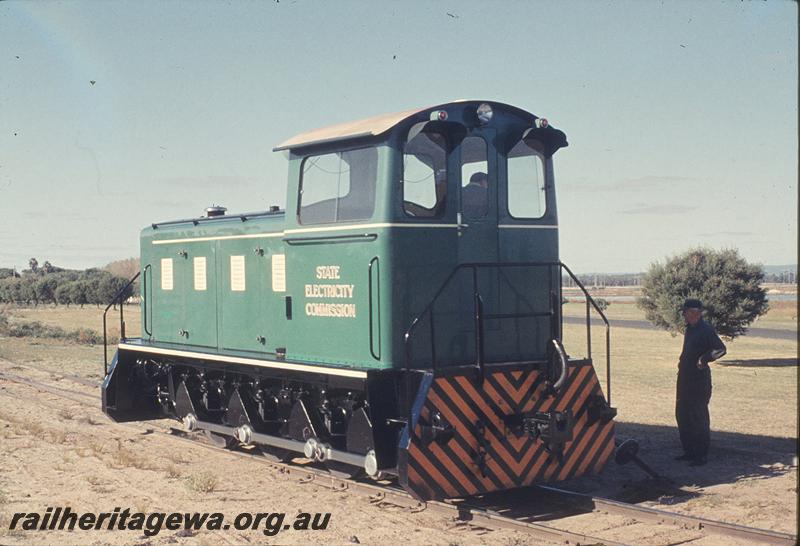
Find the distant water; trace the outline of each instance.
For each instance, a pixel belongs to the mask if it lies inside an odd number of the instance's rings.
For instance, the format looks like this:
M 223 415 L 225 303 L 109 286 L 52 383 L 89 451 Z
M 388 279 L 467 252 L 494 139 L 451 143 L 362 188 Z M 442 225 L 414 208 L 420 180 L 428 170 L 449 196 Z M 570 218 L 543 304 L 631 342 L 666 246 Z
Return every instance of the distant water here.
M 624 295 L 611 295 L 607 296 L 597 293 L 593 295 L 595 299 L 601 298 L 611 302 L 636 302 L 636 296 Z M 770 301 L 797 301 L 797 294 L 768 294 L 766 298 Z M 571 301 L 576 302 L 584 301 L 583 295 L 577 296 L 573 296 L 569 294 L 565 294 L 565 297 Z
M 766 299 L 773 301 L 797 301 L 797 294 L 774 294 L 772 295 L 768 294 Z

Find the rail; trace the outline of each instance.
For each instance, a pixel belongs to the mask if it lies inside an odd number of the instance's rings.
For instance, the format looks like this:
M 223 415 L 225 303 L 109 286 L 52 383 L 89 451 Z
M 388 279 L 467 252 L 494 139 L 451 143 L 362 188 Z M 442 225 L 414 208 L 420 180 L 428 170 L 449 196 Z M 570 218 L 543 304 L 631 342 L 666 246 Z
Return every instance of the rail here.
M 484 374 L 485 367 L 483 323 L 487 319 L 512 319 L 550 316 L 550 326 L 552 337 L 560 342 L 562 317 L 561 308 L 561 301 L 553 301 L 558 295 L 552 292 L 553 281 L 552 277 L 553 269 L 559 268 L 559 283 L 563 277 L 562 271 L 567 273 L 584 294 L 586 302 L 587 356 L 591 360 L 591 331 L 590 312 L 593 307 L 605 324 L 606 344 L 606 387 L 607 403 L 611 405 L 611 368 L 610 345 L 610 324 L 602 310 L 567 265 L 559 262 L 514 262 L 502 263 L 496 262 L 474 263 L 466 263 L 456 266 L 446 278 L 424 309 L 415 316 L 403 337 L 405 356 L 405 372 L 412 370 L 411 342 L 418 326 L 426 316 L 430 318 L 429 323 L 431 370 L 437 370 L 436 330 L 434 309 L 437 302 L 442 294 L 459 272 L 466 270 L 471 272 L 472 285 L 473 317 L 475 336 L 476 367 L 481 378 Z M 500 270 L 513 268 L 549 268 L 548 285 L 551 289 L 550 310 L 545 312 L 485 314 L 483 297 L 480 293 L 478 283 L 478 269 L 495 269 Z M 556 316 L 558 321 L 553 321 Z
M 121 299 L 128 289 L 137 279 L 141 275 L 141 271 L 135 274 L 126 284 L 123 288 L 120 289 L 105 309 L 103 315 L 103 333 L 104 355 L 104 377 L 108 375 L 107 338 L 107 316 L 108 312 L 114 305 L 119 304 L 120 334 L 120 340 L 126 339 L 125 332 L 124 311 Z
M 552 526 L 541 523 L 534 519 L 541 514 L 535 508 L 545 495 L 552 494 L 567 501 L 568 512 L 560 511 L 558 504 L 548 499 L 546 513 L 549 519 L 560 514 L 564 517 L 584 513 L 601 514 L 603 519 L 599 532 L 623 530 L 623 527 L 609 527 L 607 513 L 625 517 L 624 528 L 629 530 L 637 523 L 667 525 L 680 529 L 696 530 L 702 535 L 683 541 L 690 542 L 710 536 L 733 538 L 750 543 L 754 542 L 786 546 L 797 544 L 797 536 L 788 533 L 746 526 L 648 507 L 544 485 L 489 493 L 481 497 L 440 501 L 419 501 L 395 485 L 375 482 L 371 480 L 337 477 L 326 470 L 292 462 L 283 463 L 267 461 L 258 449 L 240 449 L 221 448 L 196 440 L 193 434 L 181 429 L 150 423 L 111 423 L 114 427 L 153 434 L 175 442 L 175 449 L 179 442 L 212 452 L 229 454 L 230 458 L 258 462 L 278 471 L 282 478 L 294 480 L 299 473 L 302 477 L 296 483 L 326 487 L 334 491 L 364 495 L 375 506 L 389 504 L 415 512 L 429 510 L 456 520 L 473 524 L 478 529 L 512 529 L 554 542 L 574 544 L 601 544 L 614 545 L 622 543 L 606 538 L 565 530 L 562 525 Z M 4 380 L 23 385 L 69 400 L 97 411 L 96 395 L 62 387 L 18 375 L 2 369 L 0 375 Z M 29 404 L 31 397 L 8 392 L 7 395 Z M 83 383 L 86 379 L 67 375 L 69 379 Z M 25 363 L 28 368 L 44 370 Z M 85 386 L 100 387 L 97 382 Z M 36 399 L 40 405 L 44 403 L 40 397 Z

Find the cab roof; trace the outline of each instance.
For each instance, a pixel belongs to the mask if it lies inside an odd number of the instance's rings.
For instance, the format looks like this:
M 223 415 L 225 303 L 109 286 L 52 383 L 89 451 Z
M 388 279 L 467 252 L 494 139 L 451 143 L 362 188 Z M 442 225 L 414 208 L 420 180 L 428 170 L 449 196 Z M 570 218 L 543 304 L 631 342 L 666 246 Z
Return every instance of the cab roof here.
M 465 103 L 473 103 L 478 104 L 484 102 L 511 110 L 530 118 L 532 124 L 537 116 L 513 106 L 492 101 L 457 100 L 443 104 L 382 115 L 321 128 L 299 134 L 283 142 L 274 148 L 273 151 L 287 150 L 348 139 L 363 137 L 371 137 L 381 135 L 411 117 L 424 112 L 442 109 L 448 106 Z

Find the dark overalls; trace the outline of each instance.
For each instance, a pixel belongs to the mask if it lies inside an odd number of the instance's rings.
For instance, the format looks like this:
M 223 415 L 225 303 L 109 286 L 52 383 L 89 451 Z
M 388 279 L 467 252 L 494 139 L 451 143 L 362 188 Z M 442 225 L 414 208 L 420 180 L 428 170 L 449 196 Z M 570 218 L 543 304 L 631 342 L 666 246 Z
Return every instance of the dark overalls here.
M 676 416 L 681 442 L 685 453 L 693 460 L 704 460 L 707 455 L 710 439 L 710 421 L 708 407 L 712 392 L 711 373 L 707 363 L 724 356 L 726 352 L 725 346 L 709 324 L 701 319 L 695 326 L 687 326 L 679 366 L 676 401 Z M 697 366 L 698 360 L 705 364 L 701 370 Z

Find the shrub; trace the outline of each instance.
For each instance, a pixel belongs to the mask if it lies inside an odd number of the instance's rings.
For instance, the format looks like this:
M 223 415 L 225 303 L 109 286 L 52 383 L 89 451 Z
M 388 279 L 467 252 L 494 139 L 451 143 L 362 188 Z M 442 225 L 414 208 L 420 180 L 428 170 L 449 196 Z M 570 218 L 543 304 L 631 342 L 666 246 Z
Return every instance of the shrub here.
M 645 311 L 646 318 L 655 325 L 675 333 L 683 332 L 685 325 L 680 309 L 685 298 L 697 298 L 703 302 L 705 319 L 714 327 L 719 335 L 732 339 L 745 333 L 749 324 L 768 310 L 765 290 L 760 286 L 764 276 L 762 267 L 747 263 L 734 249 L 716 251 L 711 249 L 697 248 L 667 260 L 664 264 L 656 263 L 651 266 L 643 280 L 642 295 L 637 302 L 638 306 Z

